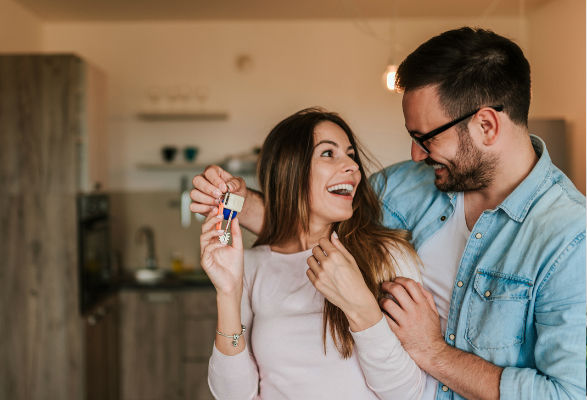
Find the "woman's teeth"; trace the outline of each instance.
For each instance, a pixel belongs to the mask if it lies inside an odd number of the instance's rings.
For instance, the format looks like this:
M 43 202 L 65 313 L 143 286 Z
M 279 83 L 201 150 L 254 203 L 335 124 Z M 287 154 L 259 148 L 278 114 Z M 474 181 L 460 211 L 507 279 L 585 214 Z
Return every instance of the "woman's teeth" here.
M 327 188 L 328 192 L 341 195 L 349 195 L 352 193 L 353 189 L 353 185 L 349 184 L 338 184 Z
M 432 167 L 436 170 L 443 168 L 444 168 L 444 165 L 440 164 L 433 164 Z

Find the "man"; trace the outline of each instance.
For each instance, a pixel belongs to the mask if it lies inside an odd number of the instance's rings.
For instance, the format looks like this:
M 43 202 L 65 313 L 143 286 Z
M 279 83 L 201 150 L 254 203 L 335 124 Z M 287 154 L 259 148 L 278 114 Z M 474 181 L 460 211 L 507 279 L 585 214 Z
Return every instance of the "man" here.
M 382 196 L 385 226 L 411 230 L 414 245 L 423 262 L 423 286 L 403 277 L 382 286 L 394 298 L 382 300 L 381 306 L 388 313 L 388 323 L 414 360 L 429 376 L 423 399 L 582 399 L 585 395 L 585 199 L 562 172 L 552 165 L 543 141 L 528 134 L 527 119 L 530 100 L 530 72 L 528 63 L 519 47 L 509 40 L 486 30 L 463 28 L 446 32 L 424 43 L 404 60 L 398 71 L 397 83 L 404 91 L 402 102 L 406 127 L 413 140 L 410 161 L 391 166 L 372 177 L 372 183 Z M 262 209 L 261 197 L 243 188 L 242 182 L 216 167 L 211 167 L 201 176 L 194 178 L 192 211 L 205 212 L 227 184 L 247 195 L 247 204 L 240 221 L 255 232 L 260 228 Z

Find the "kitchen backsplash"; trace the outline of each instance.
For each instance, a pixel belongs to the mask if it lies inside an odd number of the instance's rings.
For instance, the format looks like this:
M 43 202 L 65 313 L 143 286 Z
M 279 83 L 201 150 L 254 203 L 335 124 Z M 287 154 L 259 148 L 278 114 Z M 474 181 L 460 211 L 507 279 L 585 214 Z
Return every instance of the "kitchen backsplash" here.
M 120 261 L 121 267 L 127 271 L 131 271 L 145 266 L 145 260 L 147 256 L 147 244 L 143 241 L 139 241 L 137 233 L 141 227 L 147 226 L 152 228 L 154 235 L 156 259 L 160 268 L 171 269 L 172 256 L 179 255 L 183 260 L 184 268 L 201 270 L 199 263 L 200 251 L 199 238 L 201 231 L 201 222 L 193 215 L 189 229 L 182 227 L 180 223 L 180 192 L 148 192 L 117 192 L 111 193 L 111 212 L 112 246 Z M 246 248 L 250 248 L 256 239 L 255 235 L 243 229 L 243 240 Z

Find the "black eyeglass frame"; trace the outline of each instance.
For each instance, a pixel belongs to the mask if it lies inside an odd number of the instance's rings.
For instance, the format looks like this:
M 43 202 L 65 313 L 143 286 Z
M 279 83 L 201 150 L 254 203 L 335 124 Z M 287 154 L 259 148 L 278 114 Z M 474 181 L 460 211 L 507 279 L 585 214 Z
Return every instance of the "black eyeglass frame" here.
M 412 139 L 420 148 L 428 154 L 430 154 L 430 152 L 424 143 L 426 141 L 447 130 L 455 125 L 472 116 L 479 112 L 483 107 L 477 109 L 445 124 L 425 134 L 418 136 L 413 132 L 409 132 Z M 498 112 L 503 111 L 503 105 L 497 105 L 495 106 L 487 106 Z

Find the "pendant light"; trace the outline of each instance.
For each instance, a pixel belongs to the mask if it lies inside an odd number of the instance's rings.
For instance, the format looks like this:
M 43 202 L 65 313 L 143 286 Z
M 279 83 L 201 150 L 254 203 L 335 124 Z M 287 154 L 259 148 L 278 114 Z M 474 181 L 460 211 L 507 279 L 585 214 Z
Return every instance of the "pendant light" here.
M 395 81 L 398 67 L 394 62 L 390 61 L 387 66 L 383 75 L 383 82 L 386 89 L 393 92 L 398 92 Z

